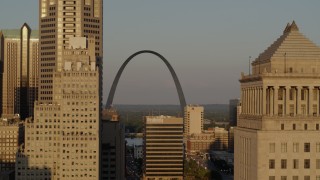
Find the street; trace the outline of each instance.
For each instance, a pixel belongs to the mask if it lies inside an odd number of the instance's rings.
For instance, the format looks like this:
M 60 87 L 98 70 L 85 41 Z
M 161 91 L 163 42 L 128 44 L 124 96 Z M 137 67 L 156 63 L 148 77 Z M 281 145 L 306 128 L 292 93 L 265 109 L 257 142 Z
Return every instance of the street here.
M 188 157 L 193 160 L 197 162 L 197 164 L 201 166 L 206 169 L 219 171 L 220 172 L 220 173 L 222 176 L 223 180 L 233 180 L 233 175 L 227 174 L 224 172 L 220 171 L 219 170 L 217 167 L 215 167 L 214 163 L 207 159 L 206 158 L 204 159 L 198 155 L 189 155 Z

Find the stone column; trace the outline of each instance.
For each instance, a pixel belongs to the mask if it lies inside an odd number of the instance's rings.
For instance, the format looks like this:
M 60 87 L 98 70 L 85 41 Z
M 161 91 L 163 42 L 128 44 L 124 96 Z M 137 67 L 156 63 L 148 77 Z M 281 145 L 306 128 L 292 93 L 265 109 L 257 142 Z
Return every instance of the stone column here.
M 264 104 L 263 99 L 263 88 L 261 87 L 259 88 L 260 96 L 260 100 L 259 98 L 260 104 L 260 115 L 264 114 L 263 113 L 263 102 Z
M 302 87 L 298 86 L 296 87 L 297 91 L 296 106 L 297 115 L 301 115 L 301 93 Z
M 253 99 L 252 97 L 253 101 L 253 108 L 252 106 L 253 110 L 253 113 L 251 114 L 256 114 L 256 87 L 253 87 L 252 92 L 253 90 Z
M 258 116 L 259 112 L 259 87 L 256 87 L 256 103 L 255 101 L 256 109 L 256 113 Z
M 242 107 L 242 112 L 244 112 L 244 88 L 241 88 L 241 101 L 242 105 L 241 103 Z
M 274 114 L 274 87 L 270 88 L 269 98 L 270 100 L 270 106 L 269 104 L 270 109 L 269 107 L 270 115 L 273 116 Z
M 319 102 L 320 100 L 319 94 L 320 90 L 319 92 L 319 87 L 316 87 L 317 93 L 316 92 L 317 96 L 317 104 L 316 102 L 317 108 L 317 116 L 319 116 L 319 110 L 320 106 L 319 108 L 320 104 Z
M 257 109 L 257 115 L 261 114 L 260 113 L 260 108 L 259 110 L 260 106 L 260 90 L 258 86 L 257 88 L 257 103 L 256 101 Z
M 250 98 L 249 96 L 250 102 L 250 114 L 253 114 L 253 105 L 254 101 L 253 96 L 253 89 L 251 86 L 250 91 Z
M 272 87 L 274 88 L 274 92 L 273 96 L 274 102 L 273 103 L 274 115 L 277 116 L 278 116 L 278 93 L 279 87 L 277 86 Z
M 263 94 L 263 106 L 262 110 L 263 108 L 262 114 L 265 115 L 266 115 L 266 110 L 267 100 L 267 96 L 266 91 L 267 93 L 267 87 L 265 86 L 264 85 L 262 90 L 263 92 L 262 96 Z
M 285 99 L 285 115 L 289 116 L 290 114 L 290 91 L 291 87 L 290 86 L 286 86 L 285 89 L 285 96 L 286 94 Z
M 249 104 L 250 106 L 249 101 L 249 88 L 245 88 L 247 89 L 246 92 L 246 114 L 249 114 Z
M 311 116 L 313 116 L 313 86 L 309 86 L 308 89 L 308 114 Z
M 254 92 L 255 96 L 254 94 L 255 99 L 254 97 L 255 101 L 254 104 L 255 108 L 254 106 L 255 111 L 254 114 L 257 115 L 258 113 L 257 114 L 258 110 L 257 107 L 258 109 L 258 96 L 257 87 L 254 88 Z
M 269 100 L 270 98 L 268 86 L 266 89 L 266 115 L 270 114 L 269 113 L 269 107 L 270 105 Z

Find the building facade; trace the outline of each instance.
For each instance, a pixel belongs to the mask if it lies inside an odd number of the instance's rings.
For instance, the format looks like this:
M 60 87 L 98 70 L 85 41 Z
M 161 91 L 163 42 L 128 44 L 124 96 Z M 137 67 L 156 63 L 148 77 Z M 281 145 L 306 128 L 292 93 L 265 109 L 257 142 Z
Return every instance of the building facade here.
M 143 179 L 148 180 L 182 180 L 184 171 L 184 155 L 183 132 L 183 119 L 174 117 L 166 116 L 146 116 L 144 122 L 144 145 L 144 158 Z
M 39 101 L 51 102 L 53 99 L 53 79 L 54 73 L 63 71 L 64 60 L 62 51 L 70 45 L 69 37 L 87 37 L 91 36 L 95 38 L 94 56 L 103 57 L 103 49 L 102 45 L 103 37 L 102 26 L 103 22 L 103 1 L 101 0 L 39 0 L 39 19 L 40 41 L 39 49 L 40 55 L 40 69 L 39 74 L 41 78 L 39 82 Z
M 228 135 L 228 131 L 223 128 L 219 128 L 217 127 L 212 130 L 214 131 L 204 131 L 203 133 L 199 134 L 193 134 L 188 137 L 187 142 L 187 152 L 192 154 L 198 152 L 220 151 L 224 151 L 228 149 L 228 139 L 229 141 Z
M 102 124 L 101 147 L 101 180 L 112 180 L 125 179 L 125 125 L 120 122 L 118 113 L 115 109 L 111 108 L 112 109 L 104 109 L 102 112 Z
M 253 74 L 249 75 L 242 74 L 241 81 L 241 112 L 235 132 L 235 180 L 271 180 L 282 179 L 303 180 L 320 179 L 320 131 L 319 127 L 320 123 L 320 92 L 319 88 L 320 74 L 320 48 L 300 33 L 299 29 L 294 21 L 292 24 L 288 24 L 283 33 L 279 38 L 252 63 Z
M 184 120 L 184 132 L 186 136 L 193 134 L 198 134 L 202 133 L 203 129 L 203 117 L 204 109 L 202 106 L 194 105 L 188 105 L 185 107 Z
M 49 103 L 37 101 L 35 105 L 35 114 L 34 119 L 26 122 L 25 129 L 25 148 L 18 154 L 16 170 L 16 179 L 52 179 L 61 180 L 65 179 L 72 180 L 90 179 L 95 180 L 100 178 L 100 170 L 99 166 L 100 158 L 100 102 L 100 72 L 96 57 L 94 53 L 95 41 L 95 37 L 69 37 L 70 46 L 63 51 L 64 64 L 61 71 L 55 71 L 53 78 L 53 102 Z
M 134 151 L 134 158 L 137 159 L 142 159 L 143 157 L 143 146 L 141 145 L 134 145 L 133 149 Z
M 14 179 L 14 175 L 16 158 L 16 153 L 23 142 L 23 123 L 24 122 L 20 121 L 19 117 L 15 117 L 13 118 L 1 118 L 0 121 L 0 179 L 5 178 L 10 179 Z
M 0 49 L 1 91 L 1 97 L 0 101 L 1 107 L 1 116 L 4 117 L 10 118 L 15 115 L 19 114 L 22 119 L 33 116 L 34 102 L 37 98 L 38 90 L 38 71 L 39 65 L 38 48 L 39 44 L 38 31 L 33 31 L 26 23 L 20 29 L 12 30 L 0 30 Z
M 234 151 L 234 131 L 235 127 L 230 127 L 228 130 L 228 152 L 233 153 Z
M 231 99 L 229 102 L 229 112 L 230 126 L 236 126 L 237 124 L 238 110 L 238 106 L 240 102 L 240 100 L 238 99 Z

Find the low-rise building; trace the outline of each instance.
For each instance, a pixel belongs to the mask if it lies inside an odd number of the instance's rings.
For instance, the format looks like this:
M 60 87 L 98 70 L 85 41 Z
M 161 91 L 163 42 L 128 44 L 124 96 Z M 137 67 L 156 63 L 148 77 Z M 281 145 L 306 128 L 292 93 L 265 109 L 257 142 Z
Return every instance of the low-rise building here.
M 0 121 L 0 179 L 14 179 L 14 175 L 16 158 L 16 152 L 18 151 L 19 147 L 23 142 L 23 122 L 20 121 L 19 117 L 13 117 L 9 118 L 1 118 Z
M 203 133 L 199 134 L 193 134 L 187 137 L 187 149 L 188 153 L 203 152 L 208 152 L 209 150 L 222 151 L 227 150 L 228 148 L 228 131 L 223 128 L 219 128 L 215 127 L 212 131 L 204 131 Z

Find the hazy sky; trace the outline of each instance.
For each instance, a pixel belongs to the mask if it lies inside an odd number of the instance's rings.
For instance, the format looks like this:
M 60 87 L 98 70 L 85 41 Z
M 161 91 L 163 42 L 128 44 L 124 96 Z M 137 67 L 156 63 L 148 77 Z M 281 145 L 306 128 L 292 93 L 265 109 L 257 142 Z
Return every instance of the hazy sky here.
M 248 62 L 249 56 L 256 57 L 281 35 L 284 28 L 288 22 L 295 20 L 301 31 L 316 44 L 320 45 L 320 0 L 314 0 L 270 0 L 266 1 L 258 0 L 175 0 L 104 0 L 104 101 L 106 101 L 112 81 L 118 70 L 127 57 L 137 51 L 145 49 L 153 50 L 158 52 L 168 59 L 178 75 L 188 103 L 210 104 L 215 103 L 228 103 L 229 99 L 238 97 L 240 92 L 238 80 L 241 72 L 248 72 Z M 115 104 L 178 104 L 178 98 L 173 81 L 166 67 L 160 60 L 150 55 L 139 55 L 127 67 L 121 78 L 114 101 Z M 0 13 L 0 29 L 13 28 L 20 28 L 25 21 L 34 29 L 38 29 L 38 0 L 1 0 Z

